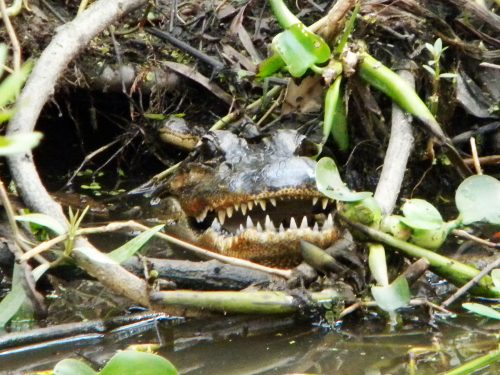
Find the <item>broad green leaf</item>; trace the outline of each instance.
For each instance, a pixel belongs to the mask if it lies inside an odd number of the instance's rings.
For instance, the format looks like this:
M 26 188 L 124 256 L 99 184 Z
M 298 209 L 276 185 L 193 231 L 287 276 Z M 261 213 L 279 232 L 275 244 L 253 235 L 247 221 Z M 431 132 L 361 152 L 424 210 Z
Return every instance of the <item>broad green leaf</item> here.
M 11 135 L 7 136 L 0 136 L 0 156 L 4 156 L 22 153 L 26 152 L 37 146 L 39 142 L 42 137 L 42 134 L 38 132 L 34 132 L 32 133 L 28 133 Z
M 500 290 L 500 269 L 495 269 L 491 271 L 491 276 L 494 284 L 496 288 Z
M 143 375 L 176 375 L 179 373 L 170 361 L 158 355 L 150 353 L 140 352 L 125 350 L 114 355 L 99 374 L 102 375 L 122 375 L 126 374 Z
M 359 201 L 349 202 L 344 202 L 339 208 L 342 214 L 351 220 L 351 221 L 378 228 L 382 217 L 382 213 L 380 207 L 377 202 L 373 197 L 368 197 Z
M 338 169 L 334 161 L 328 157 L 324 157 L 317 162 L 315 170 L 317 188 L 321 193 L 330 198 L 346 202 L 355 202 L 363 200 L 371 196 L 373 194 L 369 192 L 354 192 L 348 189 L 342 180 Z
M 4 66 L 6 61 L 7 56 L 7 52 L 8 50 L 6 45 L 2 43 L 1 45 L 0 43 L 0 79 L 3 74 L 4 70 Z
M 410 199 L 412 200 L 407 200 L 401 208 L 405 217 L 400 220 L 408 226 L 415 229 L 425 229 L 427 230 L 438 229 L 442 227 L 444 223 L 440 213 L 433 205 L 426 201 L 421 199 Z
M 90 366 L 83 362 L 79 360 L 69 358 L 71 359 L 65 359 L 57 363 L 53 370 L 54 375 L 95 375 L 98 373 L 93 370 Z
M 500 181 L 488 175 L 475 175 L 469 177 L 462 182 L 456 191 L 455 198 L 456 205 L 463 219 L 463 223 L 467 225 L 474 222 L 486 222 L 491 224 L 500 225 Z
M 411 237 L 410 242 L 425 249 L 436 250 L 443 244 L 447 237 L 449 230 L 444 224 L 442 227 L 435 229 L 413 229 Z
M 12 289 L 3 299 L 0 303 L 0 329 L 2 329 L 16 313 L 22 305 L 26 297 L 24 290 L 20 283 L 15 283 L 12 287 Z M 49 268 L 50 264 L 46 263 L 39 266 L 33 270 L 33 276 L 36 282 Z
M 498 320 L 500 320 L 500 312 L 488 306 L 482 304 L 476 303 L 463 303 L 462 306 L 465 309 L 476 314 L 486 317 Z
M 330 49 L 323 39 L 315 34 L 308 30 L 306 26 L 301 23 L 297 23 L 274 37 L 272 44 L 274 49 L 281 57 L 285 63 L 287 69 L 293 77 L 302 77 L 311 66 L 324 63 L 330 58 Z
M 330 133 L 331 133 L 335 142 L 341 151 L 346 151 L 349 146 L 349 139 L 346 114 L 341 87 L 342 76 L 339 76 L 329 88 L 327 91 L 325 99 L 323 135 L 323 139 L 325 142 Z
M 272 75 L 284 67 L 285 67 L 285 63 L 279 54 L 274 54 L 259 64 L 258 69 L 257 77 L 261 79 L 268 77 Z
M 109 253 L 108 256 L 115 261 L 119 263 L 123 263 L 130 258 L 147 242 L 158 232 L 164 227 L 163 223 L 162 225 L 158 225 L 143 232 L 139 235 L 118 248 Z
M 388 286 L 373 286 L 371 289 L 372 295 L 376 302 L 379 307 L 383 310 L 388 312 L 392 312 L 404 306 L 408 305 L 411 296 L 410 291 L 407 280 L 404 277 L 400 276 L 392 283 Z
M 57 220 L 50 216 L 44 214 L 38 213 L 31 213 L 29 214 L 15 216 L 16 221 L 29 223 L 39 225 L 51 230 L 58 235 L 62 235 L 62 234 L 66 233 L 66 230 Z
M 407 241 L 410 237 L 412 233 L 411 229 L 407 226 L 401 222 L 402 216 L 398 215 L 389 215 L 383 217 L 380 224 L 380 230 L 386 233 L 388 233 L 400 240 Z
M 387 268 L 385 252 L 383 245 L 379 244 L 369 244 L 369 259 L 368 257 L 370 271 L 373 277 L 376 281 L 379 286 L 387 287 L 389 283 Z
M 335 163 L 332 159 L 328 157 L 324 157 L 317 162 L 315 170 L 317 188 L 321 192 L 328 197 L 333 198 L 332 194 L 334 190 L 339 190 L 346 189 L 346 186 L 342 180 L 338 169 Z
M 19 94 L 20 90 L 32 69 L 33 63 L 32 61 L 28 61 L 22 66 L 20 70 L 14 72 L 4 79 L 0 85 L 0 108 L 14 101 L 18 94 Z
M 1 124 L 9 120 L 13 116 L 14 112 L 13 110 L 4 110 L 0 111 L 0 124 Z

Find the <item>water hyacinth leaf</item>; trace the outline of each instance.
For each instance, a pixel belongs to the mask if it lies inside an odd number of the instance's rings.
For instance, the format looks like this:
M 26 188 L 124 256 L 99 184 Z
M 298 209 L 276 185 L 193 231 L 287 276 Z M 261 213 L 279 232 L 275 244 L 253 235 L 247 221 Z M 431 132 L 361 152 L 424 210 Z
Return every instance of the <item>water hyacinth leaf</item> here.
M 496 288 L 500 290 L 500 269 L 494 269 L 493 271 L 492 269 L 491 275 L 493 282 Z
M 349 146 L 349 139 L 348 135 L 346 114 L 341 87 L 342 76 L 339 76 L 329 88 L 327 91 L 325 99 L 323 133 L 323 140 L 325 143 L 330 132 L 335 142 L 341 151 L 346 151 Z
M 409 286 L 407 280 L 403 277 L 398 277 L 395 281 L 388 286 L 373 286 L 371 289 L 372 295 L 378 306 L 383 310 L 389 312 L 393 312 L 399 308 L 407 306 L 410 300 L 411 296 Z
M 475 175 L 469 177 L 462 182 L 456 191 L 455 198 L 456 205 L 462 217 L 463 223 L 467 225 L 474 222 L 484 222 L 496 225 L 500 225 L 500 181 L 488 175 Z
M 348 189 L 344 182 L 342 180 L 338 169 L 332 158 L 324 157 L 317 162 L 315 170 L 317 189 L 323 194 L 329 198 L 347 202 L 353 202 L 360 201 L 372 195 L 370 192 L 354 192 Z
M 259 64 L 258 69 L 257 77 L 261 79 L 268 77 L 272 75 L 284 67 L 285 67 L 285 63 L 279 54 L 274 54 Z
M 118 248 L 109 253 L 108 256 L 115 261 L 119 263 L 123 263 L 130 258 L 146 243 L 158 232 L 165 226 L 161 224 L 147 230 L 142 233 Z
M 444 222 L 440 213 L 433 205 L 426 201 L 421 199 L 410 199 L 404 203 L 401 209 L 405 217 L 401 219 L 404 224 L 412 228 L 429 230 L 438 229 L 443 226 Z
M 370 196 L 361 200 L 352 202 L 345 202 L 339 206 L 339 211 L 350 220 L 354 222 L 378 228 L 382 217 L 382 213 L 380 207 L 377 202 L 374 198 Z
M 21 222 L 25 222 L 37 225 L 42 226 L 52 231 L 58 235 L 62 235 L 62 234 L 66 233 L 66 230 L 57 220 L 50 216 L 44 214 L 38 213 L 31 213 L 29 214 L 15 216 L 15 220 Z
M 274 37 L 272 44 L 274 49 L 285 63 L 286 68 L 293 77 L 302 77 L 308 69 L 315 65 L 324 63 L 330 59 L 330 49 L 323 39 L 315 34 L 308 30 L 306 26 L 301 23 L 297 23 L 281 33 Z
M 93 370 L 90 366 L 83 362 L 75 359 L 69 358 L 70 359 L 65 359 L 57 363 L 53 371 L 53 375 L 95 375 L 98 373 Z
M 435 229 L 413 229 L 410 241 L 412 243 L 423 248 L 431 250 L 435 250 L 439 249 L 446 239 L 449 231 L 447 227 L 444 224 L 442 227 Z
M 161 356 L 151 353 L 133 351 L 129 350 L 125 350 L 114 355 L 106 365 L 99 373 L 101 375 L 114 375 L 131 374 L 152 375 L 156 375 L 160 374 L 165 375 L 177 375 L 178 372 L 171 362 Z
M 387 268 L 385 252 L 383 245 L 379 244 L 369 244 L 369 256 L 368 260 L 369 264 L 369 268 L 373 278 L 375 279 L 378 285 L 385 287 L 389 285 L 389 282 Z
M 17 134 L 6 136 L 0 136 L 0 155 L 4 156 L 22 153 L 26 152 L 37 146 L 42 138 L 42 134 L 39 132 L 33 132 L 31 133 L 27 133 Z
M 22 66 L 20 70 L 14 72 L 4 79 L 0 85 L 0 108 L 14 101 L 20 91 L 20 90 L 32 69 L 33 63 L 32 61 L 28 61 Z
M 493 319 L 500 320 L 500 312 L 488 306 L 482 304 L 476 303 L 463 303 L 462 306 L 465 309 L 469 311 L 482 316 L 485 317 Z
M 0 303 L 0 330 L 4 327 L 17 312 L 24 302 L 26 297 L 24 290 L 21 283 L 16 283 L 12 285 L 12 290 L 4 297 Z M 49 269 L 50 265 L 48 262 L 47 264 L 43 264 L 35 268 L 32 273 L 35 280 L 36 281 Z
M 346 189 L 345 185 L 341 178 L 338 168 L 334 160 L 328 157 L 323 157 L 317 162 L 315 170 L 316 180 L 317 187 L 319 191 L 330 198 L 334 199 L 333 194 L 332 196 L 334 190 L 339 190 Z

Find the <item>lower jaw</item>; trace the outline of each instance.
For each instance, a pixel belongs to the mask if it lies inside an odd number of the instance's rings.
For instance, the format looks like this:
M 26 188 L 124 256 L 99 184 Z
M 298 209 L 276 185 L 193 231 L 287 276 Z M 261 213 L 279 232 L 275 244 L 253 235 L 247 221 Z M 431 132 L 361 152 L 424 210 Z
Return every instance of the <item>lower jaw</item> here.
M 321 233 L 321 236 L 306 231 L 298 232 L 294 239 L 290 234 L 284 238 L 260 236 L 244 235 L 233 238 L 232 244 L 228 246 L 227 242 L 227 237 L 225 237 L 225 244 L 221 244 L 221 236 L 212 232 L 208 231 L 201 235 L 199 239 L 199 243 L 213 251 L 223 255 L 244 259 L 257 263 L 272 267 L 287 268 L 292 268 L 298 265 L 302 260 L 300 246 L 300 240 L 304 240 L 313 243 L 321 248 L 325 248 L 331 245 L 339 238 L 339 234 L 337 230 L 333 229 Z

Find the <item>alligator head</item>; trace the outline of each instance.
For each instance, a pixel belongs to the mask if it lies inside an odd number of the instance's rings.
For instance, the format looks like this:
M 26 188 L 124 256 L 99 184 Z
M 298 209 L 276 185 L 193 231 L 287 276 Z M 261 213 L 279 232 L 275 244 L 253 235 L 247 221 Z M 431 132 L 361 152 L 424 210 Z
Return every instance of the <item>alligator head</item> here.
M 197 240 L 202 246 L 219 253 L 270 265 L 293 266 L 300 262 L 300 240 L 304 239 L 321 247 L 327 247 L 337 239 L 338 233 L 334 227 L 331 212 L 333 203 L 318 191 L 315 184 L 315 162 L 307 156 L 317 153 L 317 147 L 304 136 L 292 130 L 278 130 L 272 136 L 260 139 L 255 144 L 228 131 L 214 131 L 205 136 L 194 160 L 185 162 L 167 182 L 169 193 L 176 197 L 185 213 L 190 217 L 191 223 L 198 233 Z

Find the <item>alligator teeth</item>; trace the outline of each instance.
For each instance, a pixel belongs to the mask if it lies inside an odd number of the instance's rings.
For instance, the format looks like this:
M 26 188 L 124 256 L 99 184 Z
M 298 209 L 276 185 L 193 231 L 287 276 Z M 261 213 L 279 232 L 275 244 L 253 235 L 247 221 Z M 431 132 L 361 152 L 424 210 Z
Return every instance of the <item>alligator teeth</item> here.
M 277 206 L 277 202 L 275 198 L 270 198 L 269 201 L 275 208 Z
M 231 218 L 233 214 L 233 210 L 234 210 L 232 206 L 230 206 L 226 208 L 227 216 L 229 218 Z
M 266 215 L 265 220 L 265 224 L 264 224 L 266 231 L 270 231 L 275 232 L 276 230 L 275 226 L 274 225 L 269 216 L 270 215 Z
M 308 217 L 304 216 L 301 223 L 300 229 L 307 229 L 308 227 L 308 223 L 307 218 Z
M 266 201 L 262 200 L 259 200 L 257 201 L 258 203 L 261 207 L 263 211 L 266 211 Z
M 279 233 L 281 233 L 285 232 L 285 227 L 284 229 L 283 223 L 280 223 L 279 229 Z
M 316 205 L 319 199 L 318 197 L 313 197 L 312 200 L 312 204 L 313 206 Z
M 322 208 L 325 209 L 326 209 L 326 208 L 328 204 L 328 200 L 329 202 L 328 198 L 322 198 Z
M 249 210 L 252 210 L 254 205 L 253 201 L 248 201 L 247 205 Z
M 242 202 L 240 206 L 242 214 L 245 215 L 246 215 L 247 209 L 247 204 L 243 203 Z
M 224 223 L 226 215 L 226 211 L 224 210 L 219 210 L 218 213 L 218 217 L 221 224 L 222 226 Z
M 207 209 L 203 209 L 205 210 L 197 216 L 196 217 L 197 222 L 201 222 L 204 221 L 208 212 L 208 208 L 205 208 Z
M 256 230 L 259 232 L 263 232 L 263 229 L 260 223 L 261 222 L 257 222 L 256 226 Z
M 240 204 L 236 203 L 234 205 L 234 210 L 237 211 L 240 209 Z
M 289 227 L 290 229 L 294 229 L 294 230 L 298 229 L 297 226 L 297 225 L 294 218 L 292 217 L 290 221 L 290 225 Z
M 314 223 L 313 232 L 319 232 L 319 228 L 318 223 Z
M 245 230 L 245 226 L 244 228 L 243 224 L 240 224 L 240 226 L 238 230 L 237 234 L 240 234 L 244 232 Z
M 211 225 L 211 228 L 216 231 L 220 231 L 221 227 L 220 223 L 218 222 L 217 218 L 214 218 L 214 219 Z
M 247 216 L 246 227 L 249 228 L 254 228 L 254 225 L 250 216 Z
M 325 222 L 322 228 L 322 230 L 329 230 L 333 229 L 333 219 L 331 214 L 329 214 L 326 221 Z

